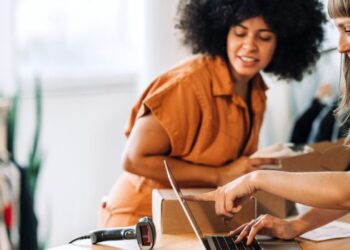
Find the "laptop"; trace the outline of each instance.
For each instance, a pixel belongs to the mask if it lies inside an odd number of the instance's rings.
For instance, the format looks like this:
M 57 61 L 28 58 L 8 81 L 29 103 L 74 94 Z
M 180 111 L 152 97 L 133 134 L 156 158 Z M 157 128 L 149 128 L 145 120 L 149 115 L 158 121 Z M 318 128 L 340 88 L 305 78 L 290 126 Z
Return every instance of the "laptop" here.
M 200 242 L 203 249 L 210 250 L 224 250 L 228 249 L 245 250 L 301 250 L 297 242 L 293 240 L 287 241 L 276 239 L 258 239 L 258 236 L 248 247 L 244 242 L 246 241 L 244 240 L 239 243 L 235 243 L 236 236 L 234 235 L 227 236 L 223 235 L 203 235 L 201 230 L 198 225 L 187 203 L 187 201 L 182 198 L 183 196 L 180 189 L 177 184 L 165 159 L 163 162 L 169 181 L 174 192 L 190 224 L 193 229 L 196 236 Z

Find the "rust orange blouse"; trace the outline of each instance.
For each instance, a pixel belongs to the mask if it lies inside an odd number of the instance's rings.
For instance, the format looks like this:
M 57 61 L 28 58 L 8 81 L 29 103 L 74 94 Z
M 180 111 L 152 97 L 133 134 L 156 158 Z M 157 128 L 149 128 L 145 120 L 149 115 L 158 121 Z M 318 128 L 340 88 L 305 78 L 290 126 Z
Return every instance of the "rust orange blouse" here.
M 219 167 L 230 161 L 234 160 L 243 155 L 249 155 L 256 151 L 258 143 L 258 139 L 266 104 L 266 87 L 260 75 L 253 78 L 251 88 L 251 115 L 245 101 L 235 93 L 234 84 L 231 79 L 226 63 L 219 57 L 213 58 L 201 55 L 193 57 L 189 60 L 161 75 L 148 87 L 133 108 L 128 125 L 125 132 L 126 136 L 130 134 L 137 119 L 151 112 L 158 120 L 169 136 L 171 143 L 171 156 L 195 163 L 215 166 Z M 106 212 L 100 222 L 101 226 L 118 226 L 136 223 L 138 217 L 151 215 L 151 189 L 163 187 L 160 183 L 129 173 L 125 173 L 118 180 L 110 194 L 104 210 Z M 121 196 L 120 190 L 124 190 Z

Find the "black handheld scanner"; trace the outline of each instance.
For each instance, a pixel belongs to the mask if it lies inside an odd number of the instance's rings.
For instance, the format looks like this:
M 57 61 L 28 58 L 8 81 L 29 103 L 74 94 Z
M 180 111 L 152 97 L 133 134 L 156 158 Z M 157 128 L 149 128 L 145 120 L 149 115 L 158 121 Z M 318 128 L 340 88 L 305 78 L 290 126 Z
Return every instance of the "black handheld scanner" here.
M 151 219 L 147 217 L 142 217 L 136 225 L 136 238 L 140 249 L 145 250 L 149 250 L 153 248 L 155 244 L 156 238 L 156 230 L 154 225 L 152 219 Z
M 91 238 L 92 245 L 103 241 L 120 240 L 127 240 L 136 239 L 141 250 L 149 250 L 153 248 L 155 244 L 156 238 L 156 231 L 152 219 L 147 217 L 142 217 L 134 227 L 116 228 L 109 228 L 98 230 L 91 231 L 89 235 L 84 236 L 77 238 L 70 242 L 71 243 L 77 240 Z

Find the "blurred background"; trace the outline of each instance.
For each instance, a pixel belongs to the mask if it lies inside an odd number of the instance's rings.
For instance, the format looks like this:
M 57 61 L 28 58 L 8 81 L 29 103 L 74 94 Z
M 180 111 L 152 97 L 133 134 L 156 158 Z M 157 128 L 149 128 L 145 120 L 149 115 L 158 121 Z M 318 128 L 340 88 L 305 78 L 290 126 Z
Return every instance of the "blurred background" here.
M 121 171 L 120 160 L 125 140 L 123 132 L 132 105 L 140 93 L 156 75 L 189 56 L 189 51 L 182 47 L 174 27 L 177 0 L 4 0 L 0 0 L 0 93 L 3 98 L 19 96 L 17 116 L 18 116 L 15 143 L 15 157 L 20 164 L 25 166 L 32 147 L 33 134 L 37 126 L 36 119 L 36 109 L 35 82 L 40 82 L 42 99 L 41 123 L 39 140 L 40 158 L 40 169 L 35 194 L 35 209 L 39 222 L 39 240 L 49 247 L 65 244 L 71 239 L 95 228 L 97 220 L 97 212 L 102 196 L 106 194 Z M 305 77 L 302 82 L 288 84 L 268 75 L 264 75 L 269 86 L 267 111 L 261 135 L 260 145 L 264 146 L 279 142 L 288 142 L 292 126 L 297 116 L 309 106 L 318 87 L 326 82 L 338 89 L 340 66 L 340 57 L 336 50 L 337 33 L 331 22 L 326 26 L 328 38 L 323 46 L 324 51 L 315 71 Z

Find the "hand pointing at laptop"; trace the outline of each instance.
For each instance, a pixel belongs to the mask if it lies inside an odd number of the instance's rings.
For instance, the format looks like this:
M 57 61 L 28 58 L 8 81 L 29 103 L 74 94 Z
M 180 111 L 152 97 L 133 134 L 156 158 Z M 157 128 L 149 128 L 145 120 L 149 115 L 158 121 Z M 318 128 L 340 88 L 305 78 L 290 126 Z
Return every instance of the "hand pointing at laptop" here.
M 252 178 L 252 174 L 247 174 L 240 177 L 220 187 L 213 191 L 205 193 L 194 195 L 189 195 L 185 196 L 185 200 L 200 201 L 215 201 L 215 210 L 218 215 L 222 215 L 226 217 L 233 217 L 234 214 L 240 211 L 245 200 L 249 199 L 252 194 L 257 190 L 249 179 Z
M 215 209 L 217 214 L 225 217 L 226 218 L 232 218 L 234 214 L 240 211 L 244 202 L 252 196 L 258 189 L 255 173 L 251 173 L 238 178 L 231 182 L 210 192 L 194 195 L 188 195 L 183 197 L 187 200 L 196 201 L 215 201 Z M 238 242 L 247 237 L 247 244 L 250 245 L 257 233 L 271 235 L 283 239 L 291 239 L 297 236 L 297 234 L 290 222 L 268 215 L 263 215 L 248 223 L 242 225 L 236 229 L 230 232 L 230 234 L 239 234 L 239 235 L 236 241 Z

